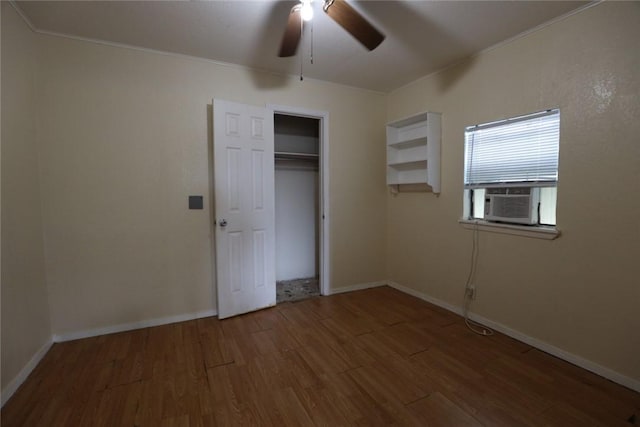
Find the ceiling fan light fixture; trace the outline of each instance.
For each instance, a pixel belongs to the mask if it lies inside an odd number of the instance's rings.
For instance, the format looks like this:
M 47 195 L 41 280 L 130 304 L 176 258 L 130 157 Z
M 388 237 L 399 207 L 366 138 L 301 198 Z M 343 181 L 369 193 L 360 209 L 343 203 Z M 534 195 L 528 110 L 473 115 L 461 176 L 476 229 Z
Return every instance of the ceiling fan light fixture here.
M 348 4 L 346 0 L 322 0 L 322 9 L 329 17 L 350 34 L 370 51 L 374 49 L 384 40 L 385 36 L 379 31 L 365 18 Z M 304 21 L 310 21 L 313 17 L 313 9 L 311 5 L 312 0 L 300 0 L 300 3 L 295 4 L 291 9 L 288 17 L 284 35 L 280 46 L 279 57 L 290 57 L 295 55 L 300 41 L 302 37 Z M 310 37 L 313 38 L 313 29 L 311 24 L 310 33 Z M 313 41 L 310 46 L 313 47 Z
M 307 22 L 312 20 L 313 18 L 313 9 L 311 5 L 311 0 L 302 0 L 301 15 L 302 19 Z

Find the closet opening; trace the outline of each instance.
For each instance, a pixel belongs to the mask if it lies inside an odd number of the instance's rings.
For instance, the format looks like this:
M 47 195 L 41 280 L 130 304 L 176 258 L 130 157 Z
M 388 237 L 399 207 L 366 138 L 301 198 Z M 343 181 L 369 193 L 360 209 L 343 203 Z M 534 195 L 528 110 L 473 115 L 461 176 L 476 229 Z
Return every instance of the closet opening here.
M 298 301 L 321 294 L 321 230 L 322 210 L 321 161 L 321 120 L 317 118 L 275 113 L 274 117 L 275 181 L 275 209 L 276 279 L 277 303 Z

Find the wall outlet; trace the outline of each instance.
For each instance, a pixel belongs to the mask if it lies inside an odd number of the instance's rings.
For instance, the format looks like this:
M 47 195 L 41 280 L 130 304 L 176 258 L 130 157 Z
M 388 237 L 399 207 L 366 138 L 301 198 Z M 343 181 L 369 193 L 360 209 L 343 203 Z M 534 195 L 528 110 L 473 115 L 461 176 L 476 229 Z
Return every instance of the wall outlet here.
M 475 300 L 476 298 L 476 289 L 475 285 L 471 284 L 473 285 L 469 285 L 467 289 L 467 293 L 470 298 L 470 299 Z

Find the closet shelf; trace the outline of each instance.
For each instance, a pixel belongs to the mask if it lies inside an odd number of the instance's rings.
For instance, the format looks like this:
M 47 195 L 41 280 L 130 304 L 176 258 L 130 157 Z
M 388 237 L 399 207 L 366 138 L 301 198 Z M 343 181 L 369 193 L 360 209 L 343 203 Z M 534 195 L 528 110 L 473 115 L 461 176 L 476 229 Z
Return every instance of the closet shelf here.
M 274 154 L 276 159 L 280 159 L 303 160 L 312 160 L 317 161 L 319 158 L 319 154 L 315 153 L 307 153 L 285 152 L 277 152 L 277 150 Z

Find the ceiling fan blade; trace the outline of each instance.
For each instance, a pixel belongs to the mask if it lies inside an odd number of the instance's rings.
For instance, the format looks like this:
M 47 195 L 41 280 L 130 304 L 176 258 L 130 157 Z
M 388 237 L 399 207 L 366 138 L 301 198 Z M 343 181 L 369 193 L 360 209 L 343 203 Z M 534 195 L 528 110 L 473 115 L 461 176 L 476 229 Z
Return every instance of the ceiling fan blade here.
M 326 0 L 323 9 L 328 15 L 368 49 L 373 50 L 384 40 L 385 36 L 381 33 L 361 15 L 347 3 L 343 0 Z
M 301 5 L 295 5 L 291 10 L 288 19 L 285 31 L 278 56 L 281 57 L 290 57 L 295 55 L 301 38 L 302 26 L 301 9 Z

